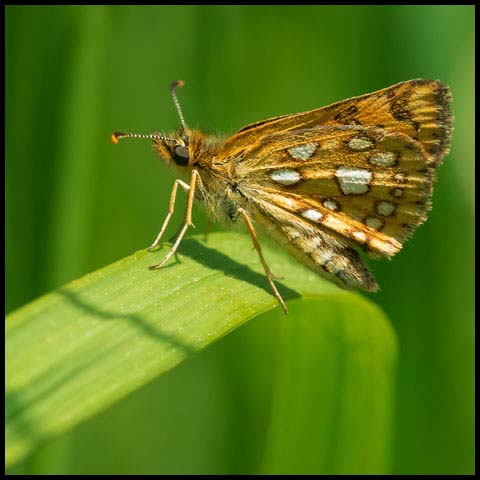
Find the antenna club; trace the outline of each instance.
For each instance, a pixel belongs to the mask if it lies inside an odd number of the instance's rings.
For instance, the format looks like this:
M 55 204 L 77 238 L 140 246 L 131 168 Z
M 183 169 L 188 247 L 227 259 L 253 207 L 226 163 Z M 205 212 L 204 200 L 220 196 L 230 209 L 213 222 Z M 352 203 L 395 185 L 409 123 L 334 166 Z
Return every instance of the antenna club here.
M 114 133 L 112 133 L 110 138 L 111 138 L 112 143 L 117 144 L 119 143 L 118 135 L 115 131 Z
M 173 81 L 170 86 L 170 90 L 173 91 L 175 91 L 178 87 L 182 87 L 185 86 L 185 82 L 182 80 L 176 80 L 178 81 Z

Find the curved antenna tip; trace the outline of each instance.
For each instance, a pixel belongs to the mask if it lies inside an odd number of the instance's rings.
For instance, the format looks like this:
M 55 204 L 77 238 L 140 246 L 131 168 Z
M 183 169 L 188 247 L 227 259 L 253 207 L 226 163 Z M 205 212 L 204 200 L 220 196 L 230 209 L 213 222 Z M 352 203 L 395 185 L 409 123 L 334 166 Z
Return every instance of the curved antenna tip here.
M 185 82 L 182 80 L 175 80 L 177 81 L 173 81 L 170 86 L 170 90 L 173 91 L 180 87 L 181 87 L 185 86 Z

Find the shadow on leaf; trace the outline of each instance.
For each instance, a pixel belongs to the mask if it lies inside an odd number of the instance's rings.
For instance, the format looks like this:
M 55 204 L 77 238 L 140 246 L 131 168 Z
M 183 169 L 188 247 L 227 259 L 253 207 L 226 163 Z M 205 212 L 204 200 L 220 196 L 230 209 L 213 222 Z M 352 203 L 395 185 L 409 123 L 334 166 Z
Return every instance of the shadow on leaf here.
M 195 347 L 190 345 L 171 334 L 162 332 L 155 328 L 143 319 L 141 315 L 132 313 L 126 314 L 115 311 L 111 311 L 101 308 L 96 305 L 87 302 L 74 292 L 65 288 L 60 288 L 57 292 L 68 300 L 74 306 L 82 310 L 89 315 L 96 317 L 103 320 L 124 319 L 140 330 L 144 334 L 157 339 L 168 344 L 172 347 L 180 351 L 187 356 L 196 352 Z
M 221 271 L 227 276 L 253 285 L 264 290 L 275 298 L 266 278 L 265 274 L 258 273 L 246 265 L 238 262 L 217 250 L 211 248 L 192 238 L 188 238 L 183 241 L 180 248 L 180 253 L 209 268 Z M 288 287 L 275 279 L 275 283 L 284 300 L 288 300 L 301 297 L 300 293 Z

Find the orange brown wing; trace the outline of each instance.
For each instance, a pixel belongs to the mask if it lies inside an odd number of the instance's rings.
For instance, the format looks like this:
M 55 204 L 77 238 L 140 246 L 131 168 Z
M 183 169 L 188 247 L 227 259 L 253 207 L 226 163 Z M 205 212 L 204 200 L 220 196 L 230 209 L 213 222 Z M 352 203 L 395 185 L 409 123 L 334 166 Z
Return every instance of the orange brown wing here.
M 307 129 L 325 125 L 375 126 L 390 132 L 401 133 L 420 143 L 426 152 L 438 166 L 449 150 L 452 119 L 450 109 L 451 94 L 448 88 L 439 81 L 422 79 L 418 79 L 399 83 L 390 87 L 368 94 L 355 97 L 307 112 L 277 117 L 249 125 L 243 128 L 227 140 L 219 152 L 221 157 L 229 157 L 248 156 L 250 151 L 269 141 L 269 136 L 301 128 Z
M 373 256 L 381 255 L 389 258 L 399 251 L 402 243 L 426 218 L 426 214 L 430 207 L 430 200 L 437 161 L 427 154 L 422 144 L 403 133 L 392 133 L 382 128 L 346 125 L 340 126 L 323 126 L 277 133 L 269 136 L 269 141 L 259 145 L 246 157 L 235 164 L 235 175 L 240 191 L 253 202 L 269 203 L 299 217 L 320 229 L 326 230 L 352 244 L 360 245 Z

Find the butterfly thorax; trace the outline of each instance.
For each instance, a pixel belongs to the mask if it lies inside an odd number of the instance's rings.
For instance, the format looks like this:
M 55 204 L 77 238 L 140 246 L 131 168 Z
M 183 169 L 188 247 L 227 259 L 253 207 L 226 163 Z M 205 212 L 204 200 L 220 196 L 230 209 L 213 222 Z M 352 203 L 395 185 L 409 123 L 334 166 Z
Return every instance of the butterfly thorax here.
M 198 130 L 187 129 L 184 135 L 178 132 L 167 136 L 173 141 L 153 139 L 153 147 L 156 152 L 167 164 L 175 169 L 178 176 L 185 180 L 189 180 L 193 169 L 197 170 L 201 181 L 195 192 L 195 198 L 203 203 L 212 220 L 228 224 L 235 223 L 237 219 L 236 210 L 242 204 L 244 200 L 236 188 L 231 169 L 233 163 L 220 154 L 220 150 L 226 138 L 218 135 L 206 134 Z

